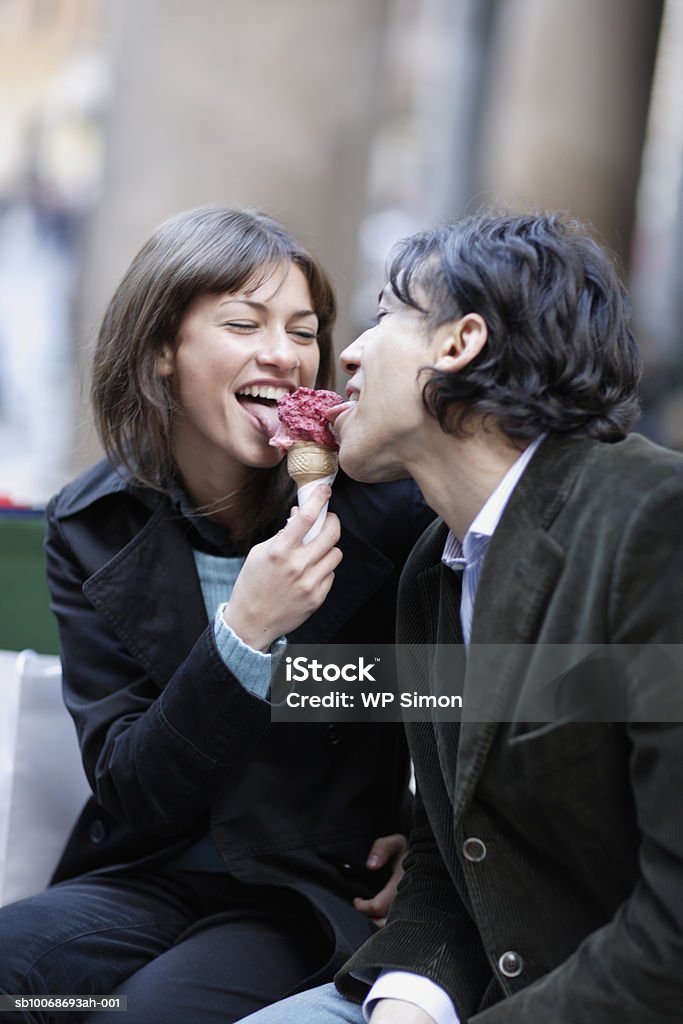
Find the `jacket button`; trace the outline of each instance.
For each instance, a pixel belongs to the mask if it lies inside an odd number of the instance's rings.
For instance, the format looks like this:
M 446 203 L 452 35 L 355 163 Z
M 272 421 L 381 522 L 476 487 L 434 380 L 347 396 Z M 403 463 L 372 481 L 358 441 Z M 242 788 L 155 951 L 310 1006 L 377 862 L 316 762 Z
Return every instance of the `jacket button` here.
M 341 742 L 341 736 L 338 727 L 334 725 L 328 725 L 325 730 L 324 735 L 324 742 L 331 745 L 335 745 Z
M 462 847 L 464 858 L 471 862 L 481 862 L 487 857 L 487 848 L 485 844 L 481 839 L 474 837 L 470 837 L 465 840 Z
M 503 975 L 509 978 L 513 978 L 517 977 L 522 973 L 524 965 L 522 957 L 516 951 L 507 951 L 500 956 L 498 963 L 498 968 Z
M 103 842 L 107 835 L 107 831 L 104 823 L 100 819 L 96 819 L 91 822 L 88 831 L 90 841 L 95 844 L 99 844 Z

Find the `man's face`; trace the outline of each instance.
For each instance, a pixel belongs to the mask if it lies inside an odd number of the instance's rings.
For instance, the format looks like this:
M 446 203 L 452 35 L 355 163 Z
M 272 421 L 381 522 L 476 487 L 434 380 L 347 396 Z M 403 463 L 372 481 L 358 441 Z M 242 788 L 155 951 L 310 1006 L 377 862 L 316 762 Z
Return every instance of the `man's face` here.
M 352 478 L 367 482 L 389 481 L 410 475 L 414 461 L 424 449 L 424 431 L 435 423 L 424 409 L 421 396 L 422 385 L 418 379 L 419 369 L 432 363 L 433 353 L 424 313 L 402 303 L 387 285 L 380 297 L 377 322 L 342 352 L 340 359 L 344 371 L 350 375 L 345 394 L 352 402 L 336 417 L 334 431 L 340 443 L 340 465 Z

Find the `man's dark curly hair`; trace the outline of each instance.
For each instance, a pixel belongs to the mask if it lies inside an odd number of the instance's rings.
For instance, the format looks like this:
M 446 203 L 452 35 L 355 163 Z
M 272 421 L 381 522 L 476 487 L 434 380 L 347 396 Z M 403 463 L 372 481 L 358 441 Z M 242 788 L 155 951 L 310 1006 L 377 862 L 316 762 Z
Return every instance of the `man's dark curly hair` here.
M 545 431 L 615 442 L 625 436 L 639 416 L 637 388 L 641 370 L 640 352 L 629 327 L 630 303 L 611 257 L 590 235 L 585 225 L 553 213 L 537 215 L 476 215 L 430 231 L 419 233 L 399 243 L 389 261 L 389 282 L 400 301 L 423 312 L 431 330 L 470 313 L 479 313 L 487 323 L 489 340 L 477 357 L 459 373 L 440 372 L 426 367 L 423 401 L 445 431 L 462 435 L 468 416 L 489 415 L 510 439 L 525 442 Z

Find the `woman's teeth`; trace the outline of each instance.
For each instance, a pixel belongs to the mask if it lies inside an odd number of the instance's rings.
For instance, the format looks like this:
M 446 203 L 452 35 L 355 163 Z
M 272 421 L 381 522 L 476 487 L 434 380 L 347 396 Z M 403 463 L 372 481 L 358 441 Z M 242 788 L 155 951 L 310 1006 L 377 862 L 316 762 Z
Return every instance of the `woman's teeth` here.
M 289 388 L 270 386 L 253 385 L 238 390 L 237 394 L 247 397 L 258 398 L 276 401 L 289 393 Z

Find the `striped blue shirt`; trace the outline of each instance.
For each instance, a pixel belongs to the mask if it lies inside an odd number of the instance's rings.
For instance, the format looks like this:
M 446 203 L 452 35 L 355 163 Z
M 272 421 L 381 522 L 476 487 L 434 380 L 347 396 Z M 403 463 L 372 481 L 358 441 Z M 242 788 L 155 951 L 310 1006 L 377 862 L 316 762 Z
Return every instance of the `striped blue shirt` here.
M 535 439 L 515 461 L 475 518 L 466 533 L 462 543 L 449 531 L 442 556 L 442 562 L 449 568 L 457 572 L 462 572 L 462 586 L 460 615 L 464 641 L 468 646 L 471 637 L 473 616 L 477 589 L 488 546 L 511 495 L 543 438 L 545 434 Z

